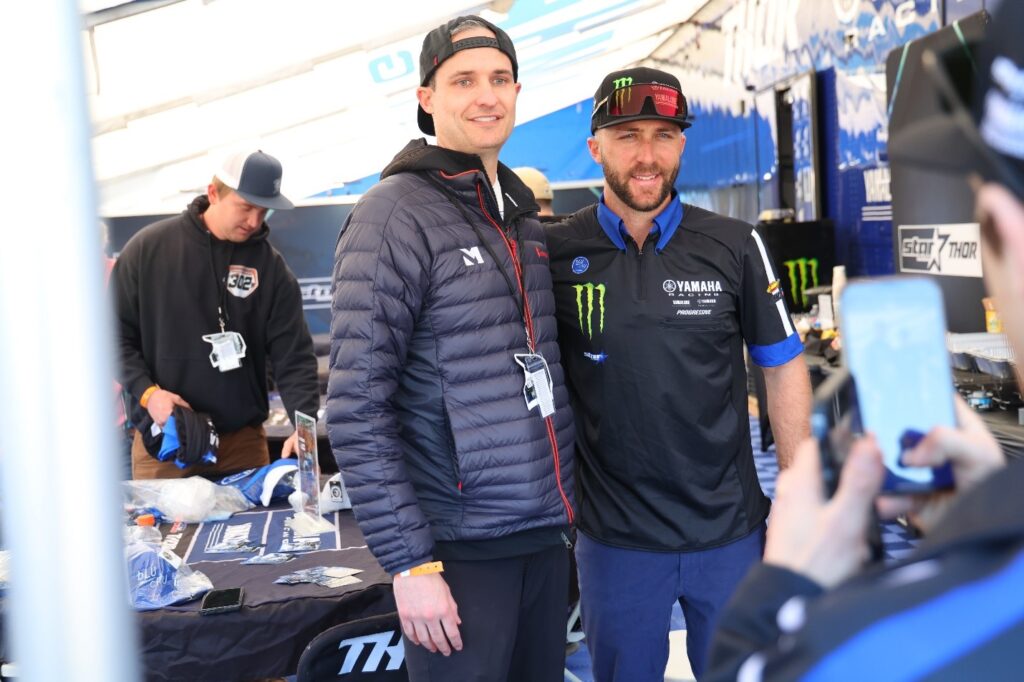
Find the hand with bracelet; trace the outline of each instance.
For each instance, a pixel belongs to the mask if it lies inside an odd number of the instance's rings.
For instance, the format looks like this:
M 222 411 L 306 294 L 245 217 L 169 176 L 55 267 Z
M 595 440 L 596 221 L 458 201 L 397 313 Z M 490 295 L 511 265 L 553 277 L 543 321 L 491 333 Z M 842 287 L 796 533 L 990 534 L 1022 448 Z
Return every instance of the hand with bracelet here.
M 398 612 L 404 633 L 411 643 L 422 646 L 432 653 L 438 652 L 448 657 L 453 651 L 461 651 L 463 646 L 458 626 L 461 622 L 458 613 L 458 608 L 442 575 L 443 567 L 441 562 L 430 562 L 399 573 L 394 577 L 393 588 Z
M 154 421 L 158 426 L 163 427 L 176 405 L 191 409 L 190 404 L 177 394 L 162 389 L 155 384 L 145 391 L 139 403 L 147 410 Z

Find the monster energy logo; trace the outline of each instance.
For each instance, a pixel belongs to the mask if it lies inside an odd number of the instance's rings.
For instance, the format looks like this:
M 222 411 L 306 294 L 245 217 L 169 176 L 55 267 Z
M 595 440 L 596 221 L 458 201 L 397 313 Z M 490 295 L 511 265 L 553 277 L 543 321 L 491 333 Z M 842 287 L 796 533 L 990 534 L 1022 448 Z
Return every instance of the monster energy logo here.
M 631 98 L 632 94 L 632 89 L 622 90 L 632 84 L 632 77 L 624 77 L 612 81 L 615 88 L 613 94 L 615 105 L 619 108 L 623 107 Z
M 597 292 L 598 326 L 599 333 L 603 333 L 604 309 L 604 304 L 606 288 L 604 284 L 585 283 L 573 285 L 576 295 L 576 302 L 581 333 L 585 333 L 589 339 L 593 337 L 593 319 L 595 291 Z M 586 327 L 584 327 L 584 317 L 586 318 Z M 584 302 L 586 311 L 584 315 Z
M 799 301 L 803 307 L 807 307 L 808 301 L 806 289 L 818 286 L 818 258 L 800 258 L 793 260 L 785 261 L 784 264 L 787 269 L 790 283 L 790 289 L 793 293 L 794 303 Z M 810 279 L 808 275 L 808 268 L 810 272 Z M 799 280 L 796 276 L 799 272 Z

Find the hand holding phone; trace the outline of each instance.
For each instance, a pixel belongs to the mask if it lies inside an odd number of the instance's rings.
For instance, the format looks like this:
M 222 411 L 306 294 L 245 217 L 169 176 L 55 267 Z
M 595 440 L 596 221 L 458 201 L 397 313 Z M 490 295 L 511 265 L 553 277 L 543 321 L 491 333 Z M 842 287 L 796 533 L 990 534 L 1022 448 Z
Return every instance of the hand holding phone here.
M 888 516 L 907 514 L 918 529 L 927 535 L 940 525 L 947 511 L 952 507 L 955 500 L 1006 464 L 1001 448 L 979 415 L 975 412 L 958 396 L 954 401 L 959 426 L 955 429 L 939 428 L 929 432 L 916 448 L 905 455 L 905 459 L 910 464 L 933 467 L 948 462 L 952 467 L 956 484 L 956 491 L 942 491 L 915 498 L 903 496 L 880 499 L 880 510 Z
M 825 475 L 816 445 L 809 438 L 798 446 L 792 464 L 779 474 L 771 515 L 769 519 L 764 558 L 765 563 L 780 566 L 807 577 L 828 590 L 862 569 L 866 561 L 878 560 L 882 557 L 880 532 L 874 513 L 874 506 L 885 472 L 878 452 L 869 439 L 861 439 L 851 446 L 834 495 L 828 497 L 820 484 Z
M 243 588 L 239 588 L 217 589 L 207 592 L 203 599 L 200 611 L 200 615 L 208 615 L 233 611 L 241 609 L 243 601 Z

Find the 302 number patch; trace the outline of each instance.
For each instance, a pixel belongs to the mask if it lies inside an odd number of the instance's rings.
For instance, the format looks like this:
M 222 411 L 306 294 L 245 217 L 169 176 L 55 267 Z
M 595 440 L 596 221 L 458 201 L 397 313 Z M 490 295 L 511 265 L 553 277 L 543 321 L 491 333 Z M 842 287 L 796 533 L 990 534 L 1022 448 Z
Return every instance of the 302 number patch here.
M 240 298 L 246 298 L 252 294 L 259 286 L 259 279 L 257 269 L 236 265 L 229 266 L 227 281 L 227 291 L 233 295 Z

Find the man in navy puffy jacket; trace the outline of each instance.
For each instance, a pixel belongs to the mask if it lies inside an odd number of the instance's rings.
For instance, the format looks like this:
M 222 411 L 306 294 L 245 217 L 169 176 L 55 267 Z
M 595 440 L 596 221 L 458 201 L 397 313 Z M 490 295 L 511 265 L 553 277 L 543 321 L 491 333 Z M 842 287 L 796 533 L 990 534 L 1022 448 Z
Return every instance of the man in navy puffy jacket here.
M 568 581 L 568 539 L 574 516 L 571 496 L 573 428 L 555 334 L 554 303 L 545 242 L 532 193 L 497 157 L 514 124 L 518 68 L 513 44 L 502 30 L 478 17 L 458 17 L 428 34 L 422 47 L 418 119 L 421 131 L 437 136 L 437 146 L 416 139 L 400 152 L 352 212 L 338 243 L 334 276 L 331 370 L 327 414 L 329 437 L 353 501 L 355 515 L 373 553 L 394 578 L 395 597 L 406 640 L 406 656 L 411 680 L 495 679 L 562 680 Z

